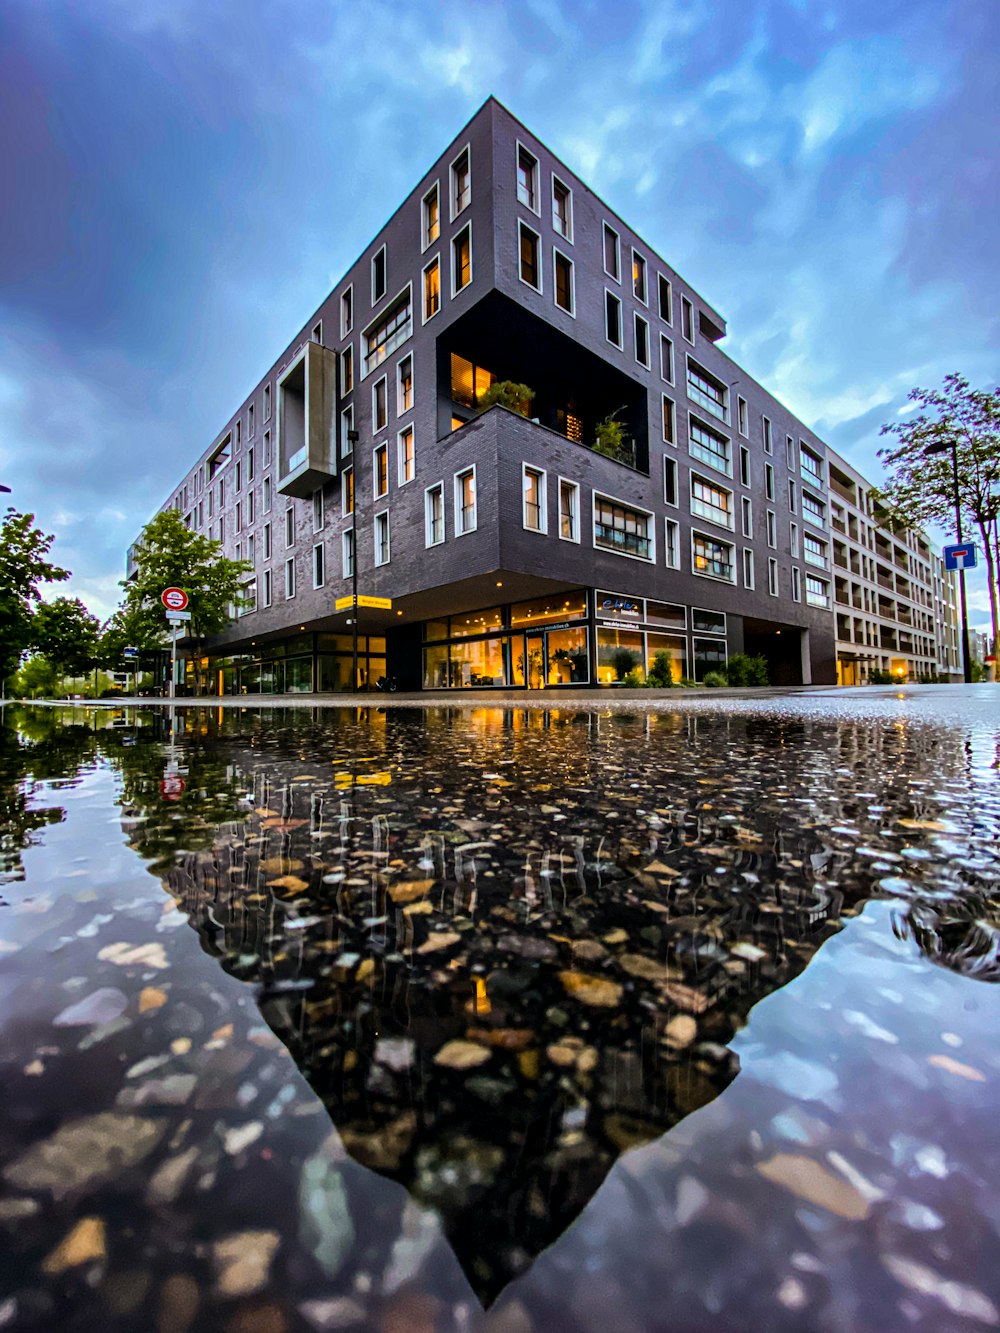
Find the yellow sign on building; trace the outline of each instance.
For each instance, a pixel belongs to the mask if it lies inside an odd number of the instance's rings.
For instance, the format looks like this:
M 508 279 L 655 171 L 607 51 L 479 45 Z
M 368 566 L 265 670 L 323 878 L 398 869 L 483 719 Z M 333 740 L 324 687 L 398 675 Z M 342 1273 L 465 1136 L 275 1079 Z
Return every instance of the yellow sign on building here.
M 362 608 L 387 610 L 392 609 L 392 599 L 369 596 L 359 595 L 357 599 L 357 607 Z M 353 607 L 355 599 L 351 596 L 335 599 L 335 610 L 339 612 Z

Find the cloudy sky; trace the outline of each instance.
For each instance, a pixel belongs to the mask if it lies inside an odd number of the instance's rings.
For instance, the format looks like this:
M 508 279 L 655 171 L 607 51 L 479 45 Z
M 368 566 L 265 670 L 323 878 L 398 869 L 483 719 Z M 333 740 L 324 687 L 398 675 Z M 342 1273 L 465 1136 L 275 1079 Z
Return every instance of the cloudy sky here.
M 57 539 L 55 555 L 75 571 L 71 590 L 103 616 L 116 604 L 125 548 L 188 465 L 451 137 L 491 91 L 545 140 L 729 319 L 728 350 L 830 443 L 875 478 L 879 425 L 897 417 L 913 385 L 936 385 L 953 369 L 983 386 L 998 383 L 1000 204 L 998 163 L 1000 7 L 996 0 L 478 0 L 268 0 L 4 0 L 0 7 L 0 479 Z

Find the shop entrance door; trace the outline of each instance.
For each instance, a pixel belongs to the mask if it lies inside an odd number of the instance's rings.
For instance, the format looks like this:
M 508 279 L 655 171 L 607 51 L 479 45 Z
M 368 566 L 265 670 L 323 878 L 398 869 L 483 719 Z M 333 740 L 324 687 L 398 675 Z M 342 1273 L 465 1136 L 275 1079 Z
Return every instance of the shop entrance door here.
M 535 689 L 544 687 L 546 680 L 546 665 L 545 636 L 544 632 L 525 634 L 520 640 L 512 639 L 511 650 L 514 685 Z

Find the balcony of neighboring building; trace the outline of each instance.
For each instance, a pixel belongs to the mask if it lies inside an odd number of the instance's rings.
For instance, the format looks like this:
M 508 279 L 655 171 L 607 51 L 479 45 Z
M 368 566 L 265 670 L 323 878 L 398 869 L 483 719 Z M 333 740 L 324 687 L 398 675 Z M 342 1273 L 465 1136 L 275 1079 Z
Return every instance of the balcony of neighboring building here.
M 856 483 L 830 459 L 829 466 L 829 487 L 832 493 L 839 496 L 853 506 L 857 507 L 859 502 Z

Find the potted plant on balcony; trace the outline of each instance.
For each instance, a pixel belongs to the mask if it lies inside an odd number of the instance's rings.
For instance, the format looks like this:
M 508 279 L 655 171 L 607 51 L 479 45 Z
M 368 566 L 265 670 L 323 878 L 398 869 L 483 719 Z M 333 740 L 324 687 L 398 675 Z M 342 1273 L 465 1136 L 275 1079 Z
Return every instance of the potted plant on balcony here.
M 535 394 L 534 390 L 522 383 L 508 380 L 503 380 L 492 383 L 479 398 L 478 406 L 481 413 L 496 405 L 501 406 L 524 417 L 528 417 Z
M 631 463 L 630 447 L 624 436 L 624 426 L 617 418 L 619 413 L 625 410 L 624 405 L 596 424 L 595 431 L 596 440 L 593 446 L 594 451 L 620 462 Z

